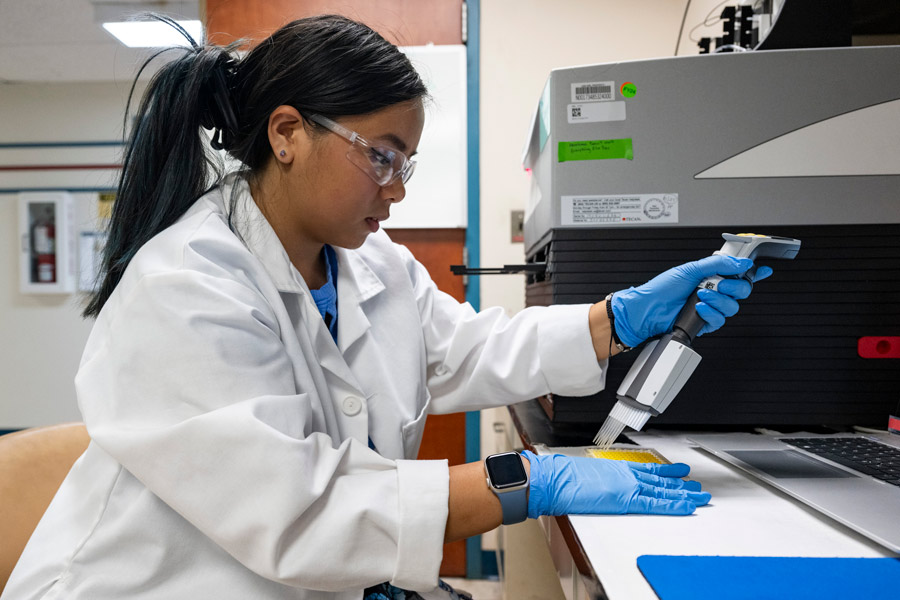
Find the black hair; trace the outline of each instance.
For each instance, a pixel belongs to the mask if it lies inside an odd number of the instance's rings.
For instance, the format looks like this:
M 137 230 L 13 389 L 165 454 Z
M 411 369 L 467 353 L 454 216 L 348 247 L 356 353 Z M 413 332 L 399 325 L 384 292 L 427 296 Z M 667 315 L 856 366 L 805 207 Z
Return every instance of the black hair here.
M 162 52 L 179 51 L 183 54 L 162 67 L 150 81 L 139 107 L 127 143 L 102 262 L 98 289 L 91 295 L 82 316 L 96 317 L 120 280 L 130 261 L 145 242 L 178 220 L 197 199 L 220 182 L 223 175 L 222 159 L 208 148 L 226 150 L 252 174 L 260 171 L 272 157 L 267 132 L 269 115 L 280 105 L 291 105 L 306 117 L 316 113 L 331 117 L 367 114 L 398 103 L 426 97 L 427 89 L 407 58 L 398 48 L 364 24 L 336 15 L 324 15 L 292 21 L 267 37 L 241 59 L 234 55 L 241 42 L 225 47 L 197 44 L 178 24 L 166 17 L 153 15 L 179 30 L 190 41 L 191 47 L 161 50 L 143 64 L 130 91 L 126 111 L 126 122 L 139 75 Z M 210 144 L 203 128 L 216 132 Z

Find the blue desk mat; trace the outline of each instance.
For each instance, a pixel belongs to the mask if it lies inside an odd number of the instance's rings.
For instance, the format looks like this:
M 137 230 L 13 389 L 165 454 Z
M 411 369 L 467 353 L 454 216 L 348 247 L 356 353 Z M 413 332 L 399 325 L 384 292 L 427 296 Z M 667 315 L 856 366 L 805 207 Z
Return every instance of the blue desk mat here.
M 637 558 L 638 567 L 660 600 L 856 600 L 897 600 L 900 596 L 900 559 L 888 558 L 831 558 L 643 555 Z

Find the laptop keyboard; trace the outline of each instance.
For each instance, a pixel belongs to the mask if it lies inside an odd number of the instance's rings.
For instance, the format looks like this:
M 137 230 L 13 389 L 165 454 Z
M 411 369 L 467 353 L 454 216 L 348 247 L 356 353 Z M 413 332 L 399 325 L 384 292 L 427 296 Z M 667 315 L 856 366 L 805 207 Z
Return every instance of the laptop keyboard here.
M 889 445 L 858 437 L 836 438 L 780 438 L 781 441 L 860 472 L 871 476 L 896 486 L 900 487 L 900 449 Z

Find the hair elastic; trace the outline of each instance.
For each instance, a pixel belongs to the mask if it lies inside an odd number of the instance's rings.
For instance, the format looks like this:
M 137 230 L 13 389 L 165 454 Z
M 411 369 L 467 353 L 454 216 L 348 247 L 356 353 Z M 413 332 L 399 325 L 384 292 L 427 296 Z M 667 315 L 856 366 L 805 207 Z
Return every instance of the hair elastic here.
M 215 132 L 211 141 L 211 146 L 217 150 L 227 149 L 233 140 L 234 135 L 238 128 L 238 124 L 228 81 L 237 62 L 225 51 L 221 54 L 211 75 L 212 79 L 212 104 L 220 115 L 212 117 L 212 122 Z

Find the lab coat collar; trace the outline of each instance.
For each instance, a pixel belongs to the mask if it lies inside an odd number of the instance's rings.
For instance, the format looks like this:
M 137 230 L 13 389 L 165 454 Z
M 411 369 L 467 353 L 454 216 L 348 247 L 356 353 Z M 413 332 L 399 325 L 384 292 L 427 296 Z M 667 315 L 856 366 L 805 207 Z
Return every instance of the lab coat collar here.
M 338 259 L 338 346 L 343 353 L 369 329 L 370 323 L 363 310 L 362 304 L 386 289 L 385 285 L 363 259 L 359 256 L 358 252 L 341 248 L 335 248 Z
M 232 222 L 236 230 L 253 255 L 257 257 L 280 292 L 302 294 L 312 298 L 309 288 L 299 272 L 292 264 L 284 248 L 273 229 L 252 198 L 246 180 L 234 172 L 225 178 L 222 188 L 225 205 L 230 205 L 232 192 L 236 193 L 236 202 Z M 360 305 L 385 290 L 385 285 L 356 251 L 335 247 L 338 263 L 338 346 L 342 353 L 369 330 L 370 324 Z
M 231 173 L 225 179 L 222 186 L 223 197 L 227 213 L 234 193 L 235 202 L 231 220 L 236 232 L 250 251 L 260 262 L 280 292 L 299 293 L 309 293 L 308 288 L 297 270 L 292 264 L 287 253 L 277 235 L 251 196 L 247 181 L 237 173 Z

